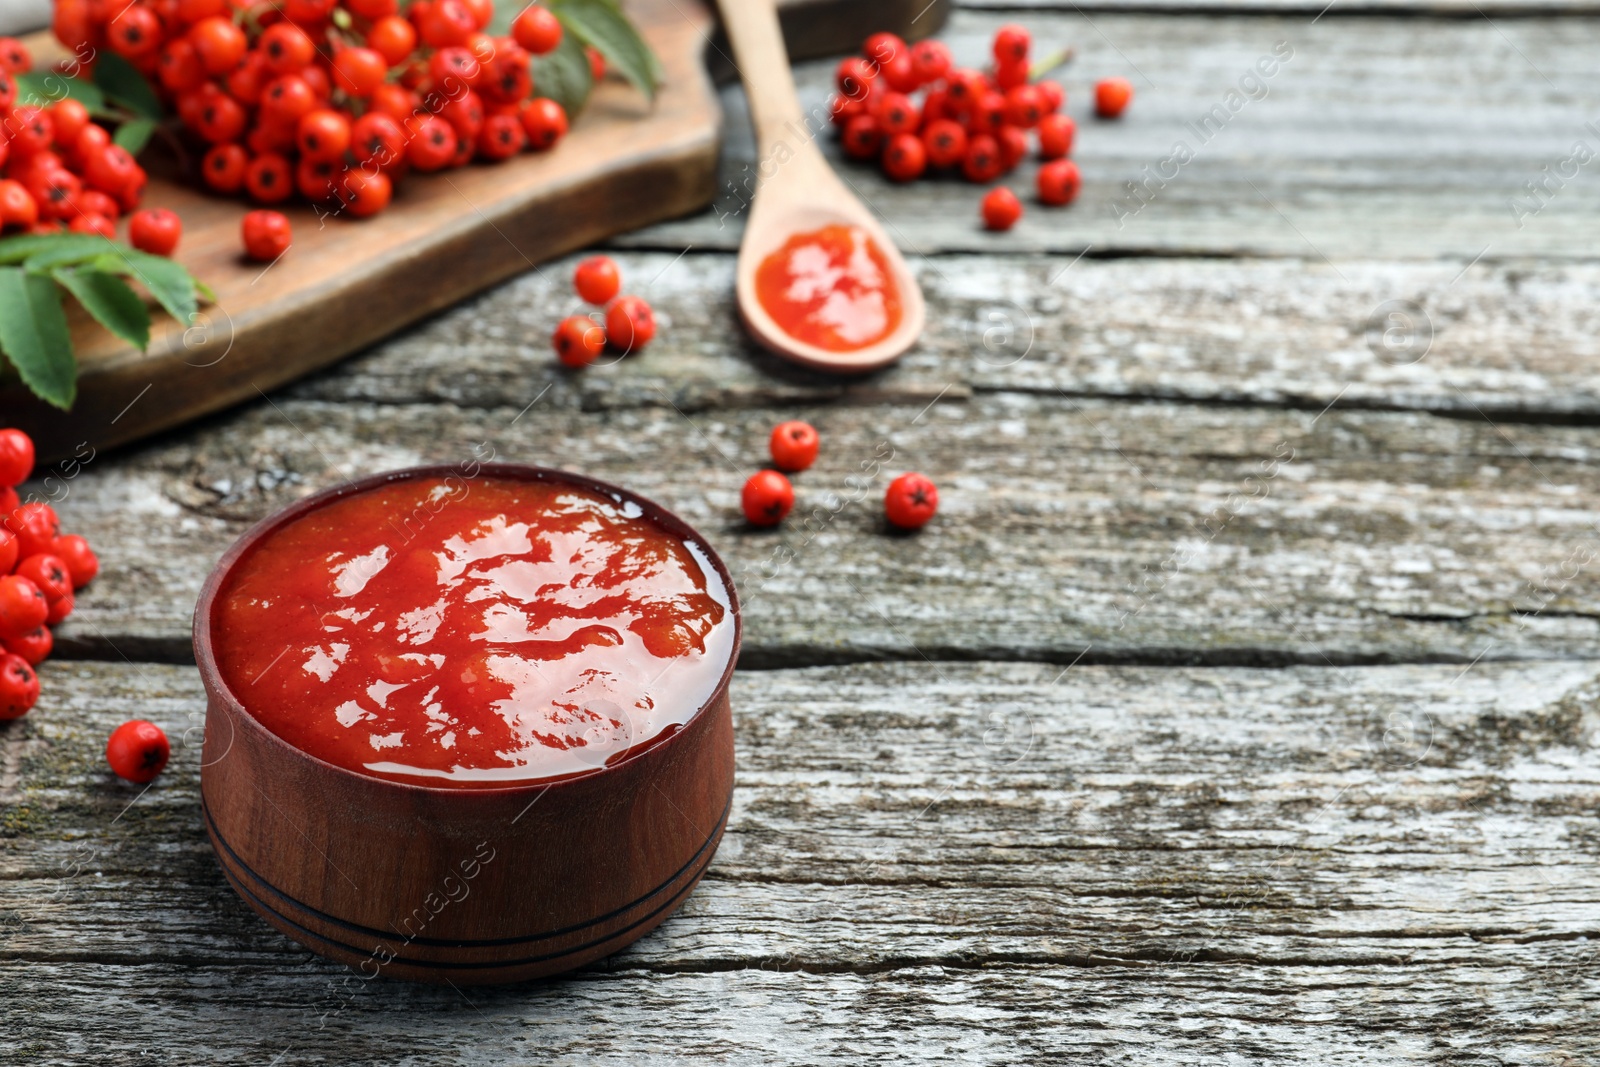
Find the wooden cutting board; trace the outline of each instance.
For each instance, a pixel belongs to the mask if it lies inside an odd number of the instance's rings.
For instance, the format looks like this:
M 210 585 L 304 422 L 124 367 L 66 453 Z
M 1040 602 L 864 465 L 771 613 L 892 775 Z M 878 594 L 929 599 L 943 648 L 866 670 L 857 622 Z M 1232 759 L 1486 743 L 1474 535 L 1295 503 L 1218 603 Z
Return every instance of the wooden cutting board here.
M 732 73 L 713 15 L 701 0 L 630 0 L 627 9 L 662 61 L 666 78 L 653 104 L 614 77 L 599 85 L 563 142 L 553 151 L 436 175 L 408 175 L 389 210 L 370 220 L 320 219 L 308 205 L 286 209 L 294 226 L 294 247 L 270 270 L 242 258 L 238 226 L 249 206 L 154 174 L 143 204 L 173 208 L 184 219 L 185 233 L 177 257 L 218 296 L 194 324 L 180 324 L 158 312 L 149 350 L 141 353 L 100 328 L 75 306 L 69 307 L 80 371 L 78 400 L 69 414 L 34 400 L 9 373 L 0 386 L 0 425 L 20 426 L 35 437 L 42 462 L 71 454 L 84 442 L 102 451 L 252 398 L 305 375 L 538 263 L 623 232 L 700 209 L 713 201 L 722 118 L 711 72 Z M 794 58 L 855 50 L 867 34 L 883 29 L 922 37 L 942 26 L 951 0 L 782 0 L 786 35 Z M 59 51 L 43 36 L 29 42 L 40 58 Z

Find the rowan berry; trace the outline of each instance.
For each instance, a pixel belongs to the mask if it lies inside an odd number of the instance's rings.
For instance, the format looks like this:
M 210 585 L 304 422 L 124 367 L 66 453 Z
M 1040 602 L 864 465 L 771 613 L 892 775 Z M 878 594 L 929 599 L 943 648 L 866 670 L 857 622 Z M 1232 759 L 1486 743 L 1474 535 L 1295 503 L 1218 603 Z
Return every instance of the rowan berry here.
M 106 26 L 107 41 L 112 51 L 133 60 L 137 60 L 152 53 L 162 42 L 162 30 L 160 20 L 153 10 L 139 4 L 132 4 L 122 9 Z
M 94 152 L 84 152 L 80 146 L 82 177 L 88 185 L 115 196 L 136 182 L 142 173 L 132 156 L 121 145 L 108 144 Z
M 426 172 L 436 171 L 446 166 L 456 153 L 458 139 L 454 126 L 437 116 L 430 115 L 419 119 L 407 148 L 407 158 L 417 169 Z
M 0 73 L 19 74 L 31 71 L 33 63 L 29 51 L 21 41 L 13 37 L 0 37 Z
M 1017 86 L 1007 91 L 1005 112 L 1006 120 L 1013 125 L 1028 129 L 1033 129 L 1048 112 L 1043 94 L 1034 86 L 1025 84 Z
M 237 67 L 246 54 L 248 43 L 244 32 L 227 18 L 219 15 L 202 19 L 190 28 L 187 35 L 206 70 L 213 75 L 222 75 Z
M 287 74 L 273 80 L 265 87 L 261 100 L 261 112 L 263 120 L 280 123 L 295 123 L 317 108 L 319 99 L 303 72 L 299 74 Z
M 459 140 L 475 146 L 477 136 L 484 122 L 484 111 L 481 99 L 475 92 L 468 90 L 452 98 L 441 107 L 437 113 L 454 127 Z
M 44 172 L 32 171 L 26 181 L 26 188 L 38 206 L 40 215 L 49 219 L 68 219 L 76 217 L 82 212 L 75 202 L 82 189 L 82 185 L 77 176 L 64 169 L 53 169 Z
M 70 220 L 68 227 L 69 232 L 83 234 L 97 234 L 108 239 L 115 239 L 116 235 L 115 223 L 106 216 L 81 212 Z
M 96 555 L 83 537 L 69 534 L 58 537 L 52 544 L 51 553 L 64 562 L 71 577 L 74 590 L 80 588 L 92 580 L 98 573 L 99 563 Z M 1 563 L 4 556 L 0 556 Z
M 927 153 L 922 141 L 915 134 L 903 133 L 890 138 L 882 156 L 882 166 L 886 174 L 895 181 L 909 181 L 918 177 L 925 171 L 927 163 Z
M 29 579 L 20 575 L 10 574 L 0 578 L 0 640 L 24 634 L 45 623 L 49 615 L 49 602 L 40 589 Z
M 850 157 L 863 160 L 875 158 L 880 154 L 885 140 L 884 132 L 879 122 L 874 116 L 867 114 L 859 114 L 850 120 L 843 130 L 840 141 L 842 150 Z
M 399 7 L 398 0 L 343 0 L 343 6 L 356 15 L 374 21 L 397 14 Z
M 136 784 L 150 783 L 162 772 L 170 757 L 170 744 L 166 734 L 159 726 L 144 720 L 133 720 L 124 723 L 111 733 L 106 746 L 105 755 L 110 768 L 118 777 Z
M 925 84 L 930 83 L 944 77 L 950 69 L 952 62 L 950 51 L 944 43 L 936 40 L 924 40 L 913 46 L 910 51 L 911 59 L 919 80 Z
M 351 128 L 351 151 L 358 164 L 371 164 L 387 171 L 399 164 L 405 157 L 406 139 L 405 132 L 394 118 L 381 112 L 370 111 L 355 121 Z
M 475 87 L 483 73 L 482 64 L 476 55 L 466 48 L 455 46 L 438 49 L 428 60 L 428 72 L 436 90 L 452 96 L 458 94 L 468 87 Z
M 880 79 L 893 91 L 907 93 L 916 90 L 921 84 L 909 55 L 902 53 L 880 68 Z
M 479 27 L 469 9 L 458 0 L 432 0 L 418 20 L 419 35 L 425 44 L 435 49 L 463 45 Z
M 968 125 L 971 133 L 996 135 L 1006 122 L 1005 111 L 1005 97 L 1000 93 L 986 90 L 978 96 L 968 114 Z
M 981 211 L 986 227 L 992 230 L 1001 231 L 1009 230 L 1021 216 L 1023 210 L 1020 201 L 1010 189 L 1003 186 L 998 186 L 987 193 L 981 202 Z
M 530 70 L 531 55 L 513 43 L 508 43 L 488 60 L 483 61 L 483 71 L 477 86 L 479 92 L 488 101 L 501 104 L 518 104 L 527 99 L 533 88 Z
M 30 436 L 18 428 L 0 429 L 0 486 L 14 486 L 26 481 L 32 471 L 35 461 L 35 448 Z
M 8 653 L 0 657 L 0 720 L 10 720 L 18 718 L 25 714 L 36 704 L 39 694 L 39 683 L 37 675 L 30 664 L 22 656 Z
M 868 114 L 866 99 L 855 99 L 836 93 L 830 100 L 830 120 L 836 127 L 846 127 L 854 118 Z
M 29 555 L 17 564 L 13 573 L 32 581 L 50 604 L 73 591 L 70 574 L 64 561 L 49 552 Z
M 0 527 L 0 575 L 9 574 L 13 569 L 18 559 L 19 551 L 15 535 L 5 528 Z M 2 487 L 0 491 L 0 497 L 9 496 L 13 502 L 16 498 L 15 490 L 9 487 Z
M 87 107 L 77 100 L 69 98 L 60 101 L 46 110 L 52 122 L 54 142 L 58 148 L 65 149 L 75 144 L 78 137 L 91 120 Z
M 1006 124 L 996 133 L 996 141 L 999 151 L 1003 171 L 1008 172 L 1013 169 L 1026 157 L 1028 149 L 1028 140 L 1026 132 L 1020 127 Z
M 1118 118 L 1132 100 L 1134 88 L 1126 78 L 1113 77 L 1099 81 L 1095 87 L 1095 108 L 1097 115 L 1103 118 Z
M 398 84 L 387 82 L 375 90 L 368 100 L 369 113 L 384 113 L 402 124 L 423 111 L 420 98 L 416 93 Z
M 607 342 L 614 348 L 625 354 L 645 347 L 655 337 L 656 325 L 653 310 L 645 300 L 636 296 L 622 296 L 613 302 L 606 311 L 605 322 Z
M 9 227 L 30 228 L 38 222 L 38 205 L 29 191 L 19 182 L 9 179 L 0 180 L 0 230 Z
M 383 83 L 388 68 L 382 55 L 368 47 L 348 47 L 343 49 L 334 57 L 332 73 L 334 84 L 345 93 L 359 99 L 365 99 Z M 441 0 L 448 3 L 453 0 Z
M 175 13 L 178 22 L 188 25 L 192 25 L 206 18 L 228 14 L 230 7 L 228 0 L 177 0 Z
M 55 539 L 60 534 L 58 518 L 53 508 L 43 503 L 33 502 L 17 506 L 5 516 L 4 524 L 17 538 L 18 558 L 23 559 L 35 554 L 49 551 Z
M 1081 176 L 1077 164 L 1066 158 L 1042 164 L 1037 175 L 1038 197 L 1042 203 L 1058 206 L 1068 204 L 1077 196 L 1081 182 Z
M 211 95 L 204 105 L 200 108 L 191 126 L 203 139 L 212 144 L 230 143 L 237 140 L 245 131 L 248 125 L 248 114 L 242 105 L 228 93 L 217 93 Z
M 472 16 L 475 27 L 480 31 L 487 27 L 494 17 L 494 0 L 460 0 Z
M 1044 102 L 1047 113 L 1055 113 L 1065 104 L 1066 98 L 1065 91 L 1057 81 L 1047 79 L 1036 82 L 1034 87 L 1038 89 Z
M 851 57 L 839 62 L 835 72 L 835 78 L 838 89 L 846 98 L 857 100 L 866 100 L 879 69 L 871 62 L 861 57 Z
M 950 105 L 956 114 L 966 114 L 977 103 L 979 96 L 988 90 L 987 82 L 980 72 L 965 67 L 951 70 L 947 77 L 946 93 Z
M 562 365 L 572 368 L 583 367 L 593 362 L 605 347 L 606 331 L 586 315 L 573 315 L 561 321 L 552 336 L 552 345 Z
M 15 488 L 0 485 L 0 514 L 8 514 L 20 506 L 20 498 Z M 9 566 L 0 566 L 0 574 L 9 573 Z M 3 561 L 3 545 L 0 545 L 0 561 Z M 14 564 L 16 557 L 14 550 L 10 562 Z M 51 224 L 59 227 L 58 223 Z M 15 549 L 14 541 L 12 548 Z
M 603 55 L 595 48 L 591 46 L 585 46 L 585 53 L 589 62 L 591 77 L 594 82 L 600 82 L 605 76 L 608 69 Z
M 987 183 L 1000 175 L 1004 168 L 997 141 L 990 135 L 981 134 L 970 138 L 965 156 L 962 163 L 963 174 L 968 180 L 977 183 Z
M 0 644 L 6 652 L 20 657 L 32 666 L 36 666 L 49 656 L 53 648 L 53 635 L 48 626 L 40 626 L 28 632 L 8 639 Z
M 996 64 L 993 76 L 993 83 L 1002 92 L 1027 84 L 1030 69 L 1028 60 L 1012 61 Z
M 868 37 L 863 45 L 862 51 L 864 56 L 882 66 L 890 62 L 895 58 L 907 52 L 906 43 L 897 35 L 887 32 L 879 32 Z
M 241 225 L 242 240 L 247 257 L 259 261 L 273 261 L 287 251 L 291 245 L 292 239 L 289 221 L 282 213 L 268 210 L 254 210 L 245 215 Z
M 577 265 L 574 272 L 574 285 L 577 293 L 587 304 L 604 305 L 617 295 L 620 288 L 620 271 L 614 260 L 604 254 L 586 258 Z
M 907 133 L 915 133 L 920 124 L 920 111 L 908 96 L 901 92 L 891 91 L 880 96 L 876 102 L 875 115 L 882 129 L 890 136 Z
M 560 21 L 545 7 L 535 4 L 527 7 L 518 15 L 512 24 L 513 37 L 521 47 L 536 55 L 546 54 L 554 50 L 560 43 L 563 31 Z
M 54 126 L 50 116 L 43 109 L 32 106 L 16 107 L 9 116 L 4 117 L 4 131 L 8 136 L 13 159 L 27 159 L 50 148 L 54 138 Z
M 322 203 L 337 199 L 337 180 L 343 168 L 342 163 L 334 160 L 319 160 L 302 157 L 295 165 L 295 187 L 303 197 L 314 203 Z
M 345 208 L 353 217 L 360 218 L 369 217 L 383 211 L 391 202 L 393 189 L 392 182 L 388 175 L 357 168 L 346 173 L 338 187 L 339 197 Z
M 224 193 L 234 193 L 243 187 L 250 156 L 242 146 L 235 144 L 214 145 L 206 154 L 201 165 L 202 177 L 211 188 Z
M 245 187 L 251 197 L 260 203 L 278 203 L 288 198 L 295 191 L 291 167 L 286 157 L 276 152 L 266 152 L 251 160 L 246 169 Z
M 129 220 L 129 239 L 135 248 L 159 256 L 171 256 L 180 239 L 182 230 L 181 221 L 176 213 L 167 209 L 146 209 L 134 213 Z
M 297 73 L 312 63 L 316 57 L 315 44 L 302 28 L 290 22 L 282 22 L 266 27 L 257 44 L 257 50 L 262 57 L 267 70 L 274 75 L 281 75 Z
M 366 46 L 379 53 L 390 67 L 397 66 L 415 50 L 417 39 L 417 32 L 409 21 L 399 16 L 388 16 L 375 22 L 366 35 Z
M 527 136 L 529 146 L 538 152 L 551 148 L 568 130 L 568 118 L 565 110 L 557 101 L 547 98 L 535 98 L 524 105 L 521 111 L 521 121 Z
M 1039 157 L 1044 160 L 1053 160 L 1062 158 L 1070 154 L 1075 134 L 1075 123 L 1069 116 L 1058 114 L 1049 114 L 1042 119 L 1037 129 L 1037 134 L 1039 145 Z
M 997 63 L 1023 61 L 1027 60 L 1031 44 L 1031 36 L 1027 28 L 1014 24 L 1005 24 L 996 31 L 992 44 L 992 51 Z
M 775 470 L 762 470 L 749 478 L 742 489 L 741 504 L 744 515 L 751 524 L 758 526 L 772 526 L 778 524 L 793 509 L 794 493 L 792 485 L 784 475 Z
M 899 476 L 890 483 L 885 495 L 885 512 L 888 519 L 896 527 L 909 530 L 923 527 L 935 514 L 938 504 L 938 492 L 933 482 L 919 473 L 911 472 Z
M 328 108 L 319 108 L 304 115 L 297 125 L 296 144 L 302 156 L 307 159 L 332 161 L 342 159 L 351 143 L 351 125 L 344 113 Z
M 336 0 L 281 0 L 281 4 L 277 5 L 286 19 L 307 28 L 318 30 L 331 18 L 336 4 Z
M 814 427 L 804 421 L 792 420 L 778 424 L 772 431 L 769 440 L 769 449 L 774 462 L 780 470 L 793 472 L 807 470 L 816 460 L 819 449 L 819 437 Z
M 923 131 L 922 137 L 928 160 L 933 166 L 948 167 L 959 164 L 965 156 L 968 145 L 968 134 L 961 124 L 949 119 L 937 119 L 927 124 Z
M 526 145 L 526 135 L 518 114 L 495 114 L 487 117 L 479 133 L 476 143 L 478 158 L 496 162 L 508 159 L 520 151 Z
M 56 626 L 67 618 L 73 610 L 75 605 L 75 597 L 70 594 L 49 603 L 48 613 L 46 619 L 47 626 Z

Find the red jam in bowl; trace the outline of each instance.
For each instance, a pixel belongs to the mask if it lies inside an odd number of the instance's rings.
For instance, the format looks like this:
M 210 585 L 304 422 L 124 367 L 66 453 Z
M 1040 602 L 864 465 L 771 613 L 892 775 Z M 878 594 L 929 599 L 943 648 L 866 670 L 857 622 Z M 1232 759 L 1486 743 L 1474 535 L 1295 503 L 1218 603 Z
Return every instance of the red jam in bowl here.
M 831 225 L 812 232 L 792 235 L 783 246 L 766 257 L 756 271 L 756 294 L 762 306 L 782 330 L 798 340 L 831 351 L 844 352 L 862 349 L 892 334 L 903 318 L 900 297 L 884 253 L 866 232 L 853 226 Z
M 523 480 L 485 475 L 472 479 L 427 477 L 399 480 L 333 500 L 264 535 L 233 567 L 219 593 L 212 628 L 217 666 L 229 690 L 255 718 L 285 741 L 331 764 L 383 779 L 430 786 L 501 787 L 593 771 L 622 753 L 667 737 L 715 694 L 732 654 L 735 625 L 729 592 L 701 546 L 677 536 L 650 518 L 637 503 L 557 480 Z

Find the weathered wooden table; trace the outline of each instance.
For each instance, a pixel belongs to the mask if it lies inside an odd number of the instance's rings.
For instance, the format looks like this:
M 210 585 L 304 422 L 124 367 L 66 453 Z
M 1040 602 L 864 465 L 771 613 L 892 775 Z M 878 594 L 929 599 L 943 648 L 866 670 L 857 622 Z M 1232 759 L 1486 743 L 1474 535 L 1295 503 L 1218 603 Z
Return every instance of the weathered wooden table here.
M 1124 124 L 1081 124 L 1082 201 L 995 237 L 977 229 L 973 189 L 936 181 L 895 189 L 859 167 L 847 171 L 915 258 L 933 308 L 927 340 L 895 370 L 860 382 L 829 381 L 777 365 L 743 340 L 729 298 L 748 137 L 730 89 L 729 181 L 715 211 L 621 241 L 625 273 L 663 315 L 661 338 L 645 355 L 573 375 L 554 371 L 544 338 L 568 305 L 568 263 L 551 263 L 336 370 L 160 442 L 95 460 L 58 487 L 62 517 L 103 549 L 104 574 L 63 632 L 40 709 L 0 734 L 0 1061 L 24 1063 L 1035 1063 L 1586 1064 L 1600 1062 L 1600 441 L 1599 210 L 1600 153 L 1600 25 L 1573 12 L 1458 0 L 1384 15 L 1265 0 L 1241 15 L 1201 14 L 1174 0 L 1145 15 L 1041 2 L 1027 18 L 1038 39 L 1080 49 L 1066 80 L 1077 115 L 1093 78 L 1126 71 L 1140 93 Z M 189 650 L 189 611 L 210 563 L 247 523 L 296 496 L 370 470 L 461 458 L 485 442 L 504 459 L 566 466 L 623 482 L 675 508 L 717 541 L 747 599 L 747 646 L 734 689 L 740 775 L 729 832 L 709 876 L 675 919 L 631 950 L 560 982 L 468 991 L 359 980 L 277 936 L 228 890 L 201 833 L 196 788 L 202 701 Z M 812 419 L 826 443 L 791 522 L 760 534 L 735 521 L 738 490 L 779 418 Z M 99 752 L 110 727 L 134 715 L 159 720 L 180 743 L 169 772 L 144 792 L 110 779 Z M 943 512 L 920 536 L 889 536 L 879 519 L 882 485 L 903 468 L 938 479 Z M 969 5 L 946 34 L 974 62 L 1002 14 Z M 1249 74 L 1282 41 L 1291 54 L 1270 77 Z M 820 101 L 829 64 L 809 64 L 801 82 Z

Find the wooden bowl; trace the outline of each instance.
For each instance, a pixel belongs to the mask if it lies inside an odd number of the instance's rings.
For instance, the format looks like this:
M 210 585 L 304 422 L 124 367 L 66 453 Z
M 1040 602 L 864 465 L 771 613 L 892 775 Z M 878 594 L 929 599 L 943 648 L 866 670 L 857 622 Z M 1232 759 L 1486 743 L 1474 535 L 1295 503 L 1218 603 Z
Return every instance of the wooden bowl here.
M 219 673 L 211 638 L 214 607 L 231 569 L 266 535 L 328 502 L 400 478 L 463 476 L 457 467 L 415 468 L 373 476 L 305 498 L 253 527 L 224 554 L 199 597 L 194 624 L 194 647 L 208 701 L 201 781 L 205 826 L 225 875 L 244 900 L 274 927 L 313 951 L 355 967 L 366 977 L 381 975 L 425 981 L 484 984 L 518 981 L 569 970 L 615 952 L 652 930 L 679 906 L 709 866 L 728 818 L 735 767 L 728 688 L 741 635 L 737 595 L 726 567 L 697 532 L 660 506 L 620 488 L 570 473 L 528 466 L 482 465 L 482 476 L 559 481 L 633 502 L 667 531 L 701 546 L 727 590 L 734 622 L 733 652 L 712 697 L 677 732 L 651 740 L 584 774 L 499 788 L 438 788 L 380 779 L 332 765 L 287 743 L 249 714 Z

